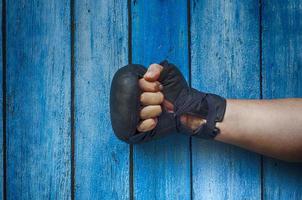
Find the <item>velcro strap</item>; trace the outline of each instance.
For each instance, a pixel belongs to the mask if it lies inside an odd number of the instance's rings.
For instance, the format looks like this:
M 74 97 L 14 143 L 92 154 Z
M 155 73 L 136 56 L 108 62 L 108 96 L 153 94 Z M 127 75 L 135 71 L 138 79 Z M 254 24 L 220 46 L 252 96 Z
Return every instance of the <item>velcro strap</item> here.
M 175 102 L 174 109 L 175 113 L 177 130 L 180 132 L 188 133 L 187 134 L 205 139 L 212 139 L 219 133 L 219 129 L 215 127 L 217 119 L 217 102 L 214 100 L 218 98 L 210 94 L 203 93 L 196 90 L 192 88 L 182 91 Z M 207 120 L 205 124 L 204 124 L 194 132 L 189 128 L 184 125 L 180 122 L 180 116 L 184 114 L 200 117 Z
M 206 123 L 204 124 L 198 129 L 193 133 L 195 133 L 194 136 L 205 139 L 211 139 L 215 138 L 218 133 L 219 133 L 219 129 L 215 127 L 216 125 L 216 108 L 212 101 L 211 100 L 210 101 L 211 97 L 207 98 L 206 98 L 208 105 L 208 115 L 206 119 Z

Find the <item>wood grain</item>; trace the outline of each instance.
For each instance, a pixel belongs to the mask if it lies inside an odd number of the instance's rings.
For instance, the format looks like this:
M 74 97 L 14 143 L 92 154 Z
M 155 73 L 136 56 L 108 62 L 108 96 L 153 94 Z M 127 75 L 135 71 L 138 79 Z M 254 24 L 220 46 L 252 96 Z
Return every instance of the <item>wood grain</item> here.
M 262 21 L 263 25 L 263 54 L 262 58 L 263 68 L 263 98 L 302 97 L 302 24 L 302 2 L 297 0 L 289 0 L 285 1 L 277 0 L 265 0 L 262 5 L 263 13 Z M 292 164 L 268 158 L 264 158 L 264 199 L 290 199 L 295 200 L 302 199 L 302 164 Z
M 117 139 L 113 132 L 110 122 L 109 105 L 109 97 L 111 80 L 117 69 L 128 63 L 128 24 L 127 1 L 118 0 L 110 1 L 86 0 L 76 0 L 75 5 L 75 108 L 75 193 L 75 199 L 129 199 L 129 145 Z
M 262 0 L 261 8 L 258 1 L 250 0 L 244 1 L 234 0 L 230 1 L 190 0 L 189 4 L 185 1 L 172 0 L 164 1 L 130 0 L 131 19 L 128 19 L 128 8 L 127 1 L 117 0 L 108 1 L 86 0 L 75 0 L 74 21 L 74 56 L 71 50 L 71 0 L 56 1 L 36 0 L 6 0 L 6 54 L 7 64 L 6 69 L 7 97 L 3 96 L 2 85 L 0 89 L 0 132 L 3 132 L 3 98 L 7 101 L 6 113 L 7 177 L 7 199 L 71 199 L 71 180 L 75 180 L 75 199 L 232 199 L 271 199 L 302 199 L 302 164 L 291 164 L 265 157 L 263 164 L 263 177 L 261 177 L 261 163 L 259 155 L 225 144 L 197 139 L 192 139 L 192 152 L 190 156 L 190 140 L 187 136 L 174 134 L 166 138 L 133 147 L 133 171 L 131 171 L 130 146 L 118 140 L 113 133 L 109 118 L 109 100 L 110 82 L 117 69 L 128 63 L 128 56 L 132 51 L 131 62 L 147 65 L 167 59 L 177 65 L 193 87 L 206 92 L 211 92 L 230 98 L 260 98 L 261 90 L 264 98 L 302 97 L 302 2 L 298 0 Z M 71 79 L 74 79 L 75 148 L 74 157 L 75 165 L 71 167 Z M 0 195 L 3 200 L 3 146 L 0 145 Z M 0 84 L 3 80 L 3 49 L 0 48 Z M 71 77 L 71 59 L 74 59 L 75 76 Z M 75 178 L 71 176 L 71 168 L 75 167 Z M 130 52 L 128 52 L 128 40 L 131 40 Z M 0 144 L 4 141 L 0 134 Z M 3 35 L 1 31 L 0 36 L 1 43 Z M 128 36 L 128 28 L 132 32 Z M 133 189 L 131 182 L 133 173 Z M 1 0 L 0 11 L 3 5 Z
M 158 0 L 154 1 L 139 1 L 133 0 L 131 5 L 132 13 L 132 55 L 133 63 L 140 63 L 147 66 L 153 63 L 158 63 L 166 58 L 177 65 L 188 80 L 189 76 L 188 55 L 187 3 L 184 1 L 162 1 Z M 134 145 L 133 153 L 134 173 L 134 199 L 190 199 L 190 162 L 189 137 L 182 135 L 173 134 L 160 140 L 138 145 Z
M 7 105 L 7 199 L 70 199 L 70 127 L 70 28 L 70 2 L 66 0 L 58 1 L 50 1 L 44 0 L 36 1 L 8 0 L 7 6 Z
M 192 64 L 191 68 L 192 80 L 192 86 L 202 91 L 214 93 L 230 98 L 260 98 L 260 69 L 259 62 L 260 58 L 259 43 L 259 7 L 258 2 L 253 0 L 244 1 L 212 1 L 208 0 L 198 1 L 191 1 L 191 54 Z M 192 164 L 193 186 L 193 199 L 211 199 L 215 200 L 220 199 L 253 199 L 257 200 L 261 198 L 261 170 L 260 156 L 236 147 L 212 141 L 205 141 L 197 138 L 192 140 Z

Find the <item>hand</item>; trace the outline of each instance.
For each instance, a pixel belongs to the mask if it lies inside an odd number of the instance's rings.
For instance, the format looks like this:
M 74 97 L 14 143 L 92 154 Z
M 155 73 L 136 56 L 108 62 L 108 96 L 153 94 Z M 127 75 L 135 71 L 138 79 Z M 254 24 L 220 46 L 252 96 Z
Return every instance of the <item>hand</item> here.
M 141 95 L 141 103 L 146 106 L 141 110 L 140 114 L 141 122 L 137 128 L 138 131 L 143 132 L 149 131 L 155 128 L 157 124 L 157 117 L 161 114 L 162 110 L 161 104 L 163 105 L 163 109 L 165 109 L 169 112 L 174 112 L 174 105 L 169 101 L 164 99 L 164 95 L 161 93 L 162 88 L 161 84 L 157 81 L 163 68 L 160 64 L 153 64 L 149 66 L 149 67 L 146 73 L 143 78 L 139 80 L 139 86 L 143 92 Z M 185 114 L 187 115 L 182 115 L 180 119 L 182 123 L 194 131 L 202 125 L 206 121 L 202 119 L 191 115 Z

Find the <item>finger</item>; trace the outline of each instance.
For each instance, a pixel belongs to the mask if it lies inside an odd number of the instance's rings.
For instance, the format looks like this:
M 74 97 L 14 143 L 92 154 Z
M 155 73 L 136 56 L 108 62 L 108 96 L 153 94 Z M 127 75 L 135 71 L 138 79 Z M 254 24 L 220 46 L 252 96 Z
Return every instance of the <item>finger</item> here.
M 139 86 L 142 91 L 147 92 L 157 92 L 161 90 L 162 90 L 163 86 L 157 81 L 153 82 L 150 82 L 146 80 L 143 78 L 139 80 Z
M 144 74 L 144 78 L 148 81 L 154 81 L 158 80 L 158 79 L 163 68 L 161 65 L 157 64 L 151 64 L 148 69 L 145 75 Z
M 152 119 L 147 119 L 142 121 L 137 128 L 138 131 L 141 132 L 146 132 L 151 130 L 155 128 L 157 124 L 157 119 L 155 118 L 156 119 L 150 118 Z
M 153 118 L 159 116 L 162 112 L 161 106 L 159 105 L 149 105 L 151 106 L 147 106 L 143 108 L 140 112 L 140 118 L 143 119 Z
M 145 92 L 141 94 L 140 99 L 141 103 L 144 105 L 158 105 L 162 104 L 162 103 L 164 99 L 164 97 L 162 93 L 160 92 L 155 92 L 157 93 L 151 92 Z

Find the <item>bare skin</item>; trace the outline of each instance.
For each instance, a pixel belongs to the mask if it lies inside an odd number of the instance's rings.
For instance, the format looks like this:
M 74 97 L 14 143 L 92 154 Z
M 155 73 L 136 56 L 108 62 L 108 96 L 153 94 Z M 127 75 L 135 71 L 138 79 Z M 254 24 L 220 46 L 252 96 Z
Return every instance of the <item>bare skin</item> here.
M 302 99 L 287 99 L 265 100 L 237 100 L 227 99 L 227 105 L 224 120 L 216 125 L 221 130 L 220 134 L 216 136 L 215 140 L 231 144 L 265 155 L 288 161 L 302 162 Z M 165 100 L 161 92 L 161 85 L 157 80 L 163 67 L 157 64 L 151 64 L 143 79 L 139 81 L 140 86 L 143 91 L 141 101 L 145 106 L 141 111 L 140 115 L 142 120 L 137 129 L 142 132 L 151 130 L 157 125 L 157 118 L 162 112 L 160 105 L 173 112 L 173 105 L 169 102 Z M 182 123 L 193 130 L 195 130 L 206 121 L 195 116 L 185 115 L 181 117 Z
M 140 112 L 140 118 L 142 119 L 140 123 L 137 128 L 137 130 L 141 132 L 145 132 L 151 130 L 155 128 L 157 123 L 157 117 L 161 114 L 162 110 L 161 105 L 164 101 L 164 97 L 162 93 L 160 92 L 162 88 L 161 84 L 156 80 L 158 79 L 163 66 L 161 66 L 156 64 L 152 64 L 148 69 L 148 70 L 142 79 L 139 80 L 139 85 L 143 92 L 141 95 L 140 101 L 144 107 Z

